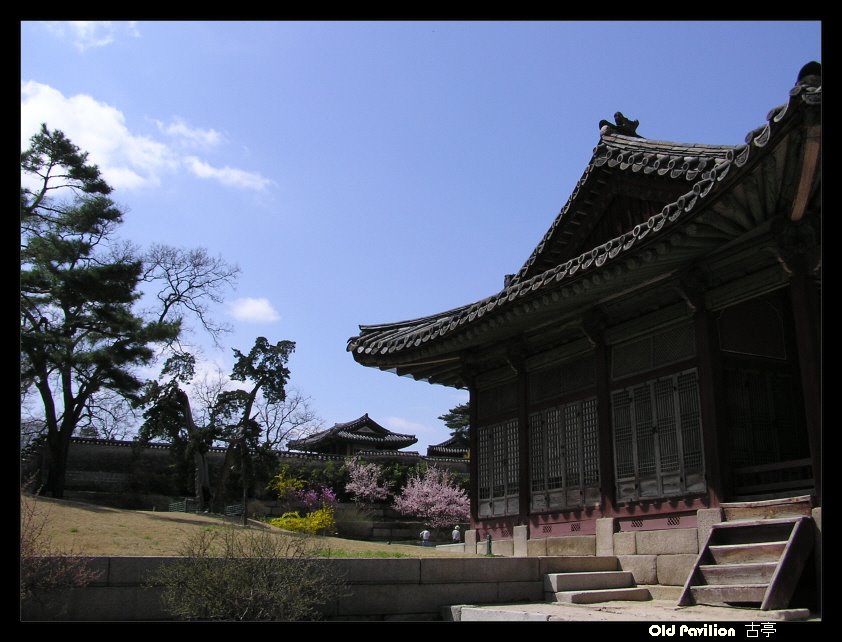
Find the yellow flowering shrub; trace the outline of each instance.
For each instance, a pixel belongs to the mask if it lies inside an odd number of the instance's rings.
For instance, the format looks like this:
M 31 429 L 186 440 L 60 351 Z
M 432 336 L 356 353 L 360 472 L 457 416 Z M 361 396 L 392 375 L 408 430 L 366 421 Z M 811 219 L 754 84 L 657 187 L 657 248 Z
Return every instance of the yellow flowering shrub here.
M 302 517 L 298 512 L 292 512 L 284 513 L 281 517 L 270 520 L 268 523 L 279 528 L 295 532 L 302 532 L 310 534 L 329 533 L 333 533 L 336 528 L 336 523 L 334 517 L 334 511 L 332 507 L 323 507 Z

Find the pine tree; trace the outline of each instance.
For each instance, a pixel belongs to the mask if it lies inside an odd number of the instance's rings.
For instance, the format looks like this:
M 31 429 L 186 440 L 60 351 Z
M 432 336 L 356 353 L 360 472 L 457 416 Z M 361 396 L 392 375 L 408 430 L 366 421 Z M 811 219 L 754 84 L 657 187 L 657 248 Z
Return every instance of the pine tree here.
M 153 343 L 173 340 L 180 332 L 180 323 L 147 322 L 133 311 L 143 266 L 128 246 L 115 244 L 114 233 L 124 215 L 108 195 L 113 191 L 101 176 L 98 168 L 62 132 L 42 126 L 21 156 L 20 230 L 21 234 L 20 319 L 21 389 L 34 387 L 43 406 L 47 448 L 47 479 L 40 492 L 63 497 L 69 443 L 94 394 L 108 389 L 128 398 L 135 398 L 143 383 L 135 374 L 135 368 L 153 360 Z

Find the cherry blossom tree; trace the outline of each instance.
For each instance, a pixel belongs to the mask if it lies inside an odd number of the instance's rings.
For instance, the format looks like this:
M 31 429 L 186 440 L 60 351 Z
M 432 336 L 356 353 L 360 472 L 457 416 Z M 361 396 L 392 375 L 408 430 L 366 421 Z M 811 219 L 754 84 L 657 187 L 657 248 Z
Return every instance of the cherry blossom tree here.
M 464 490 L 458 487 L 448 470 L 430 467 L 422 474 L 417 473 L 410 477 L 401 494 L 395 498 L 394 507 L 400 513 L 421 518 L 433 528 L 437 528 L 468 521 L 470 513 L 469 499 Z
M 345 487 L 346 491 L 353 496 L 354 501 L 365 504 L 385 501 L 391 491 L 391 484 L 387 482 L 381 482 L 382 472 L 380 465 L 370 462 L 364 462 L 355 457 L 345 461 L 349 476 L 349 480 Z

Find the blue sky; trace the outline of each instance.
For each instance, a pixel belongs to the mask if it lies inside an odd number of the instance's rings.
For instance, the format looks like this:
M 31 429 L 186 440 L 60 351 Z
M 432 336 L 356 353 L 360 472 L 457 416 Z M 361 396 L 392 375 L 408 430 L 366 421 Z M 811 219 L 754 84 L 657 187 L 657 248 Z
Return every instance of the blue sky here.
M 219 353 L 199 335 L 206 362 L 230 369 L 232 347 L 247 351 L 256 336 L 296 341 L 291 385 L 311 397 L 313 408 L 328 426 L 367 414 L 393 431 L 417 435 L 419 451 L 450 436 L 437 417 L 467 398 L 467 393 L 359 366 L 344 347 L 359 325 L 397 321 L 435 313 L 481 299 L 502 289 L 504 274 L 515 272 L 525 261 L 571 193 L 599 140 L 598 122 L 619 111 L 640 122 L 638 133 L 652 139 L 736 145 L 786 98 L 803 63 L 821 59 L 821 24 L 816 22 L 194 22 L 72 23 L 26 22 L 21 24 L 21 144 L 23 149 L 41 121 L 62 130 L 98 164 L 127 212 L 121 235 L 143 246 L 156 242 L 188 247 L 202 246 L 243 269 L 237 290 L 215 314 L 235 327 Z

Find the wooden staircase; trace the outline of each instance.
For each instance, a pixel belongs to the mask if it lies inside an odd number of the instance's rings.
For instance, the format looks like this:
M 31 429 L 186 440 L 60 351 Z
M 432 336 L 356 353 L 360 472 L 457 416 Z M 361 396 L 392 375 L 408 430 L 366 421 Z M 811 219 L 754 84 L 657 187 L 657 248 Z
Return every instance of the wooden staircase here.
M 678 606 L 699 604 L 716 605 L 727 604 L 758 605 L 762 611 L 787 608 L 814 544 L 813 519 L 803 516 L 740 520 L 714 524 L 683 589 Z

